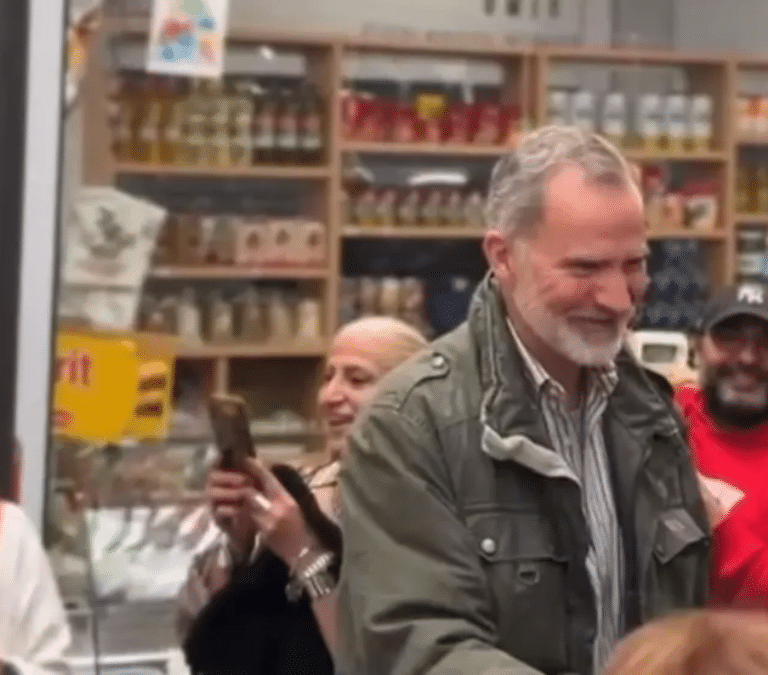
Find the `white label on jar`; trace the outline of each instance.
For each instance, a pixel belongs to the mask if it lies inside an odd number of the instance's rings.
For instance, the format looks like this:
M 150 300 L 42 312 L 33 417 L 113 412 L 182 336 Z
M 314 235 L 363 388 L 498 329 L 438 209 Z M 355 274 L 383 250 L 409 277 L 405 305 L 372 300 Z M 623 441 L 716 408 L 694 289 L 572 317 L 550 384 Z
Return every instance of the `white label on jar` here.
M 569 109 L 569 97 L 566 91 L 551 91 L 549 94 L 548 119 L 550 124 L 560 125 L 564 125 L 569 123 L 571 115 Z
M 646 94 L 641 96 L 639 100 L 638 123 L 638 128 L 642 137 L 646 139 L 657 139 L 661 133 L 663 113 L 662 112 L 661 97 L 656 94 Z
M 572 102 L 572 121 L 574 125 L 586 132 L 592 132 L 595 128 L 595 118 L 596 114 L 595 107 L 595 97 L 591 92 L 585 91 L 579 91 L 573 95 Z
M 738 262 L 739 272 L 742 274 L 759 274 L 761 270 L 763 261 L 763 253 L 743 253 L 738 255 Z
M 665 132 L 669 139 L 675 141 L 681 141 L 686 138 L 688 127 L 687 102 L 687 97 L 681 94 L 670 94 L 666 99 L 664 114 L 664 124 Z
M 691 136 L 698 141 L 708 141 L 712 138 L 713 128 L 713 107 L 712 98 L 707 95 L 695 95 L 691 100 L 690 116 Z
M 738 98 L 737 104 L 738 126 L 739 132 L 745 134 L 753 133 L 754 131 L 750 108 L 751 108 L 749 97 L 742 96 Z
M 627 127 L 627 122 L 626 99 L 624 93 L 615 92 L 606 94 L 603 104 L 602 129 L 604 134 L 613 137 L 621 137 L 625 136 Z

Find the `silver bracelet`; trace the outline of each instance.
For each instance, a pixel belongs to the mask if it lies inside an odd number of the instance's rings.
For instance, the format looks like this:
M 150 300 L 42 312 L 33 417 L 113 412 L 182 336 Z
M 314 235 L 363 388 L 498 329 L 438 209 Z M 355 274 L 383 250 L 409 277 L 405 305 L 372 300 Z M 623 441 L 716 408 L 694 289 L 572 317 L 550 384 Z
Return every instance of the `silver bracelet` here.
M 290 602 L 297 602 L 305 592 L 309 595 L 310 599 L 315 600 L 329 594 L 334 590 L 336 585 L 335 580 L 329 570 L 334 561 L 335 555 L 329 552 L 322 552 L 310 561 L 306 565 L 300 572 L 291 574 L 291 579 L 286 587 L 286 594 Z M 302 551 L 298 560 L 306 556 L 308 552 Z

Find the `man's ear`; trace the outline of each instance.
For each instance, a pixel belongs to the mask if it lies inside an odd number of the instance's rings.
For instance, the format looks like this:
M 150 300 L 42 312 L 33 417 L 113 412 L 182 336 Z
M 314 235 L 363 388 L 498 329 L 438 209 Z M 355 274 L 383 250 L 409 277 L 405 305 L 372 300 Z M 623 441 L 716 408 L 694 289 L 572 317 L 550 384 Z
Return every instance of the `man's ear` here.
M 487 230 L 483 238 L 483 249 L 486 259 L 495 278 L 502 283 L 507 283 L 514 282 L 516 274 L 516 262 L 513 255 L 513 245 L 508 236 L 497 230 Z

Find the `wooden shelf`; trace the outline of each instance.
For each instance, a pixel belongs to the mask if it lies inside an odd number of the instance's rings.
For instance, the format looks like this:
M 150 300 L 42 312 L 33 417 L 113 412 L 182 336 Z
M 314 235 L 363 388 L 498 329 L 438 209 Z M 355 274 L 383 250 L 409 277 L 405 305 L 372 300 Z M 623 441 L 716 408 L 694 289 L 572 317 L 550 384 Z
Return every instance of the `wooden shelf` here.
M 460 35 L 444 35 L 432 32 L 413 31 L 406 33 L 354 35 L 342 38 L 342 46 L 347 50 L 361 52 L 375 52 L 413 54 L 432 54 L 438 56 L 465 56 L 477 58 L 501 58 L 506 59 L 523 56 L 531 53 L 531 47 L 517 43 L 511 43 L 502 37 L 498 37 L 488 33 Z
M 678 229 L 658 230 L 649 230 L 648 234 L 648 238 L 654 241 L 672 239 L 693 239 L 705 241 L 724 242 L 728 237 L 728 233 L 724 230 L 719 230 L 705 231 L 686 228 L 676 228 Z
M 737 142 L 739 146 L 768 146 L 768 134 L 751 135 L 749 134 L 743 134 L 738 136 Z
M 768 225 L 768 213 L 736 213 L 734 218 L 737 225 L 757 224 L 758 225 Z
M 227 32 L 227 42 L 260 43 L 293 48 L 298 47 L 312 48 L 323 47 L 330 47 L 338 43 L 342 38 L 341 34 L 319 32 L 272 30 L 256 25 L 240 25 L 229 28 Z M 106 31 L 110 34 L 115 34 L 134 39 L 145 39 L 149 31 L 149 19 L 138 17 L 109 17 L 104 22 Z
M 650 150 L 635 148 L 622 149 L 622 153 L 631 161 L 648 162 L 699 162 L 703 163 L 724 162 L 728 161 L 730 155 L 726 151 L 720 150 L 688 151 L 672 151 Z
M 315 343 L 298 344 L 260 344 L 238 343 L 216 344 L 186 345 L 180 346 L 177 352 L 177 358 L 188 359 L 271 358 L 314 358 L 323 357 L 326 352 L 326 345 L 320 342 Z
M 276 268 L 253 268 L 237 266 L 211 266 L 169 266 L 157 267 L 150 270 L 149 274 L 152 278 L 163 279 L 183 279 L 216 280 L 239 279 L 290 280 L 294 279 L 301 280 L 324 279 L 329 276 L 330 270 L 323 268 L 302 268 L 298 267 Z
M 367 154 L 436 155 L 444 156 L 483 157 L 497 158 L 515 149 L 508 146 L 487 146 L 416 143 L 346 141 L 342 143 L 341 151 Z M 622 153 L 632 161 L 663 162 L 726 162 L 729 157 L 725 150 L 678 151 L 649 150 L 637 148 L 621 148 Z M 768 135 L 764 142 L 768 143 Z
M 353 141 L 344 141 L 341 147 L 342 151 L 347 152 L 375 154 L 429 155 L 454 156 L 498 157 L 514 149 L 506 146 L 461 145 L 453 144 L 375 142 Z
M 433 239 L 437 240 L 470 239 L 481 239 L 484 231 L 474 229 L 448 226 L 442 227 L 369 227 L 347 226 L 342 230 L 344 238 L 377 239 Z
M 342 230 L 345 238 L 392 239 L 433 239 L 437 240 L 468 239 L 482 239 L 484 231 L 466 228 L 436 227 L 367 227 L 347 226 Z M 724 230 L 702 231 L 685 228 L 658 230 L 649 230 L 648 237 L 652 240 L 677 239 L 691 239 L 716 241 L 724 241 L 728 235 Z M 768 223 L 768 214 L 763 218 Z
M 328 166 L 284 166 L 272 165 L 241 167 L 216 167 L 196 166 L 188 167 L 184 166 L 123 162 L 116 165 L 116 173 L 121 174 L 186 177 L 243 178 L 314 180 L 327 179 L 331 173 Z
M 541 53 L 550 60 L 570 62 L 589 62 L 609 65 L 616 64 L 628 64 L 686 66 L 725 66 L 731 55 L 719 54 L 712 52 L 689 52 L 678 50 L 660 50 L 652 48 L 624 48 L 589 46 L 576 47 L 565 45 L 550 45 L 541 47 Z

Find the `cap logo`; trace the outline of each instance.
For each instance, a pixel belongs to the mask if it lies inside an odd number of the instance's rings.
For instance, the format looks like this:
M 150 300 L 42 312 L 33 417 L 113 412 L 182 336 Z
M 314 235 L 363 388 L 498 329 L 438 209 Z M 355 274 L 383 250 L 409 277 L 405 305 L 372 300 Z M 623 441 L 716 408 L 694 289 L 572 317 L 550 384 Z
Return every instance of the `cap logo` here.
M 763 304 L 764 300 L 764 290 L 762 287 L 754 285 L 743 285 L 738 289 L 737 298 L 739 302 L 745 302 L 749 304 Z

